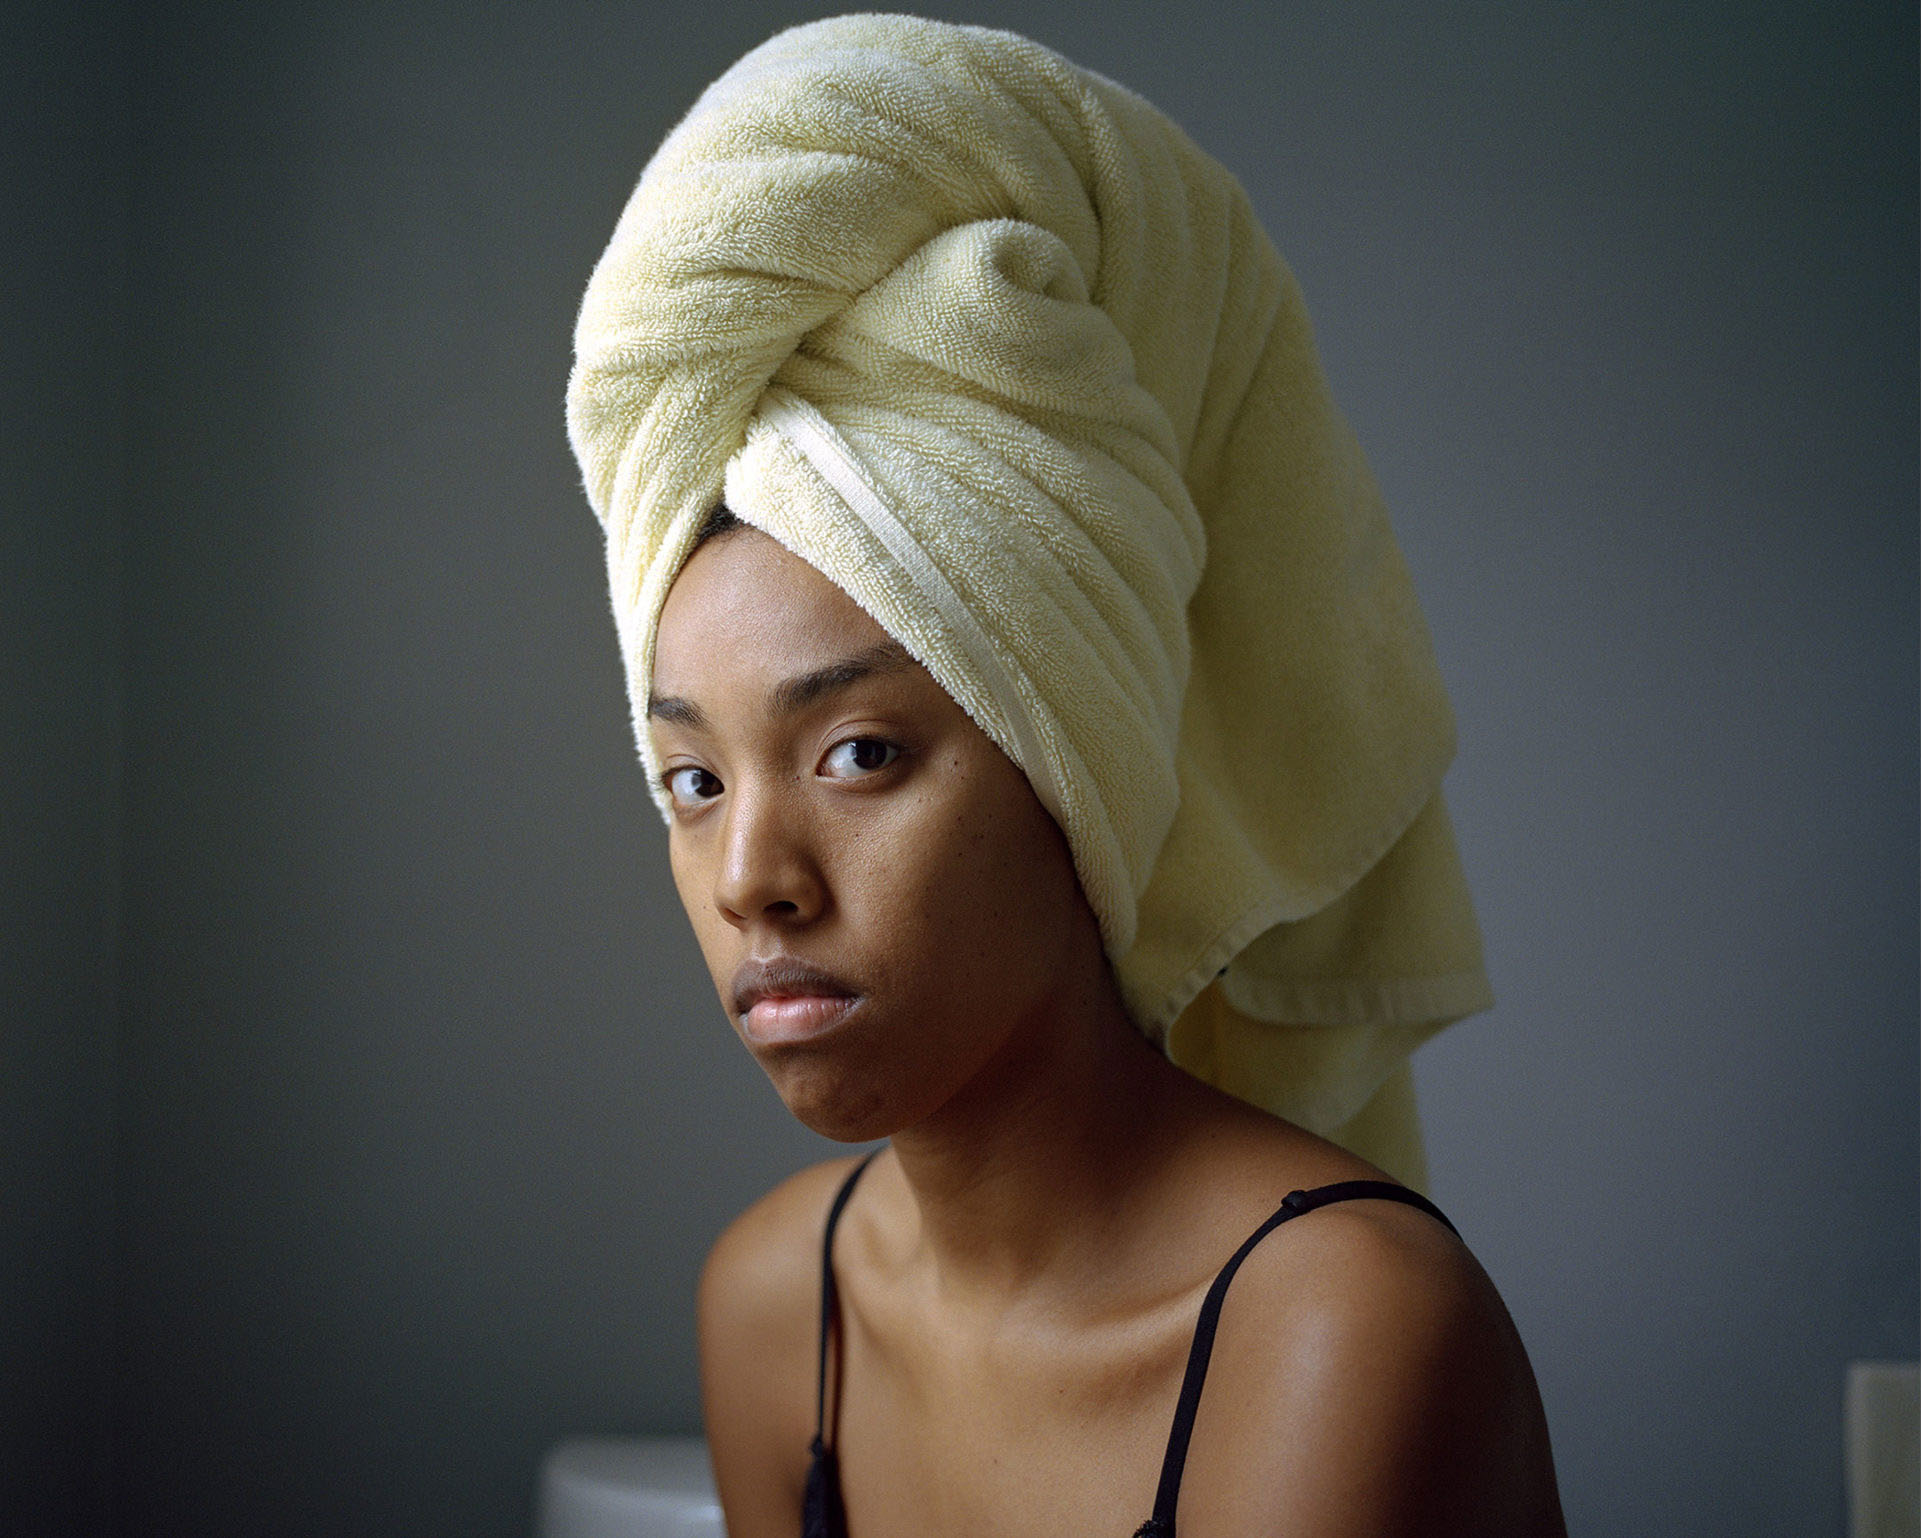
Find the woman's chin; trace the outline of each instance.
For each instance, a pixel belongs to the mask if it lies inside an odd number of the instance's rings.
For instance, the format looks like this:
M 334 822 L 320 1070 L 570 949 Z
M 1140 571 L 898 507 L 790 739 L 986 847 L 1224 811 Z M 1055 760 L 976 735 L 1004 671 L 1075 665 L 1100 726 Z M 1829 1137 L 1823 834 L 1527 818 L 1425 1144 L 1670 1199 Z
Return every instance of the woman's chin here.
M 840 1143 L 864 1143 L 890 1137 L 901 1125 L 896 1106 L 870 1082 L 819 1062 L 769 1061 L 763 1056 L 760 1063 L 789 1112 L 812 1132 Z
M 788 1102 L 790 1113 L 811 1131 L 832 1141 L 848 1144 L 861 1144 L 888 1139 L 899 1129 L 896 1120 L 885 1115 L 867 1114 L 850 1114 L 840 1108 Z

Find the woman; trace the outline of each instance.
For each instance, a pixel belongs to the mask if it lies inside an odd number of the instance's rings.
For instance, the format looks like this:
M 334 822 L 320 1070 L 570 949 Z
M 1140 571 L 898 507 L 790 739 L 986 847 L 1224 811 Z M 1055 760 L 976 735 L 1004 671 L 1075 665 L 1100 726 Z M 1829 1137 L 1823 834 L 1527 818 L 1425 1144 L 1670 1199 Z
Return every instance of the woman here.
M 582 305 L 569 425 L 607 541 L 612 589 L 639 735 L 681 894 L 724 1006 L 791 1111 L 826 1136 L 888 1148 L 802 1172 L 755 1205 L 715 1245 L 700 1292 L 708 1436 L 731 1535 L 1099 1533 L 1560 1533 L 1544 1417 L 1522 1345 L 1484 1272 L 1426 1199 L 1405 1057 L 1424 1036 L 1487 1002 L 1477 935 L 1437 789 L 1453 740 L 1429 645 L 1366 467 L 1326 393 L 1297 291 L 1233 178 L 1142 99 L 1015 34 L 866 14 L 807 24 L 771 38 L 711 86 L 653 157 Z

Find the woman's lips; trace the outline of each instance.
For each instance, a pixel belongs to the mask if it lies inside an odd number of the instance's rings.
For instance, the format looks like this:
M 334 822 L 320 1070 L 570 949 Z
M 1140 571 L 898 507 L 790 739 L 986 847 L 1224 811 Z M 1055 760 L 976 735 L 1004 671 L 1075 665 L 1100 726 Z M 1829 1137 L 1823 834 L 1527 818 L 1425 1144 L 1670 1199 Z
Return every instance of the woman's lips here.
M 731 981 L 733 1011 L 748 1039 L 755 1044 L 768 1045 L 809 1041 L 835 1028 L 860 1000 L 856 989 L 828 971 L 794 956 L 745 959 Z
M 808 1041 L 833 1030 L 858 1003 L 856 996 L 803 995 L 762 997 L 741 1017 L 743 1029 L 749 1040 L 759 1045 L 776 1045 Z

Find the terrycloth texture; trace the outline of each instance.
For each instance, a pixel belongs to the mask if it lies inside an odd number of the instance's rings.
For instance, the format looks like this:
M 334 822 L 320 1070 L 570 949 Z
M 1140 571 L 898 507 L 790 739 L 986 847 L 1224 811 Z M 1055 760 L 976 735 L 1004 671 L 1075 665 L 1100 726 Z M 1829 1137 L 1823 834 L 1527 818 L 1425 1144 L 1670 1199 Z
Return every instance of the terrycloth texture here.
M 855 14 L 794 26 L 751 51 L 703 93 L 654 154 L 587 289 L 567 413 L 590 499 L 606 530 L 611 588 L 641 752 L 664 816 L 668 806 L 643 720 L 659 610 L 704 513 L 720 500 L 830 577 L 908 649 L 1013 759 L 1065 830 L 1130 1013 L 1178 1062 L 1320 1131 L 1339 1132 L 1376 1100 L 1420 1038 L 1489 1002 L 1473 913 L 1437 790 L 1455 738 L 1428 636 L 1371 474 L 1327 390 L 1297 286 L 1232 175 L 1140 96 L 1016 34 L 898 15 Z M 1400 1163 L 1419 1156 L 1410 1094 L 1392 1094 Z

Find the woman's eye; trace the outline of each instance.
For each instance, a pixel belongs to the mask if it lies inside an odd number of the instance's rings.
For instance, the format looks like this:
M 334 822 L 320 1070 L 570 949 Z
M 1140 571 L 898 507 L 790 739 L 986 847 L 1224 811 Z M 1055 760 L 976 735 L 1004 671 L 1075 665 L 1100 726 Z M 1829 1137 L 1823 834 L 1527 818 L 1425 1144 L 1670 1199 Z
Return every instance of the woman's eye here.
M 718 794 L 721 787 L 717 778 L 708 771 L 697 766 L 683 766 L 666 772 L 663 779 L 671 798 L 680 803 L 697 803 Z
M 900 748 L 879 738 L 854 738 L 838 744 L 828 752 L 824 761 L 830 773 L 840 776 L 854 776 L 869 773 L 884 767 L 899 756 Z

